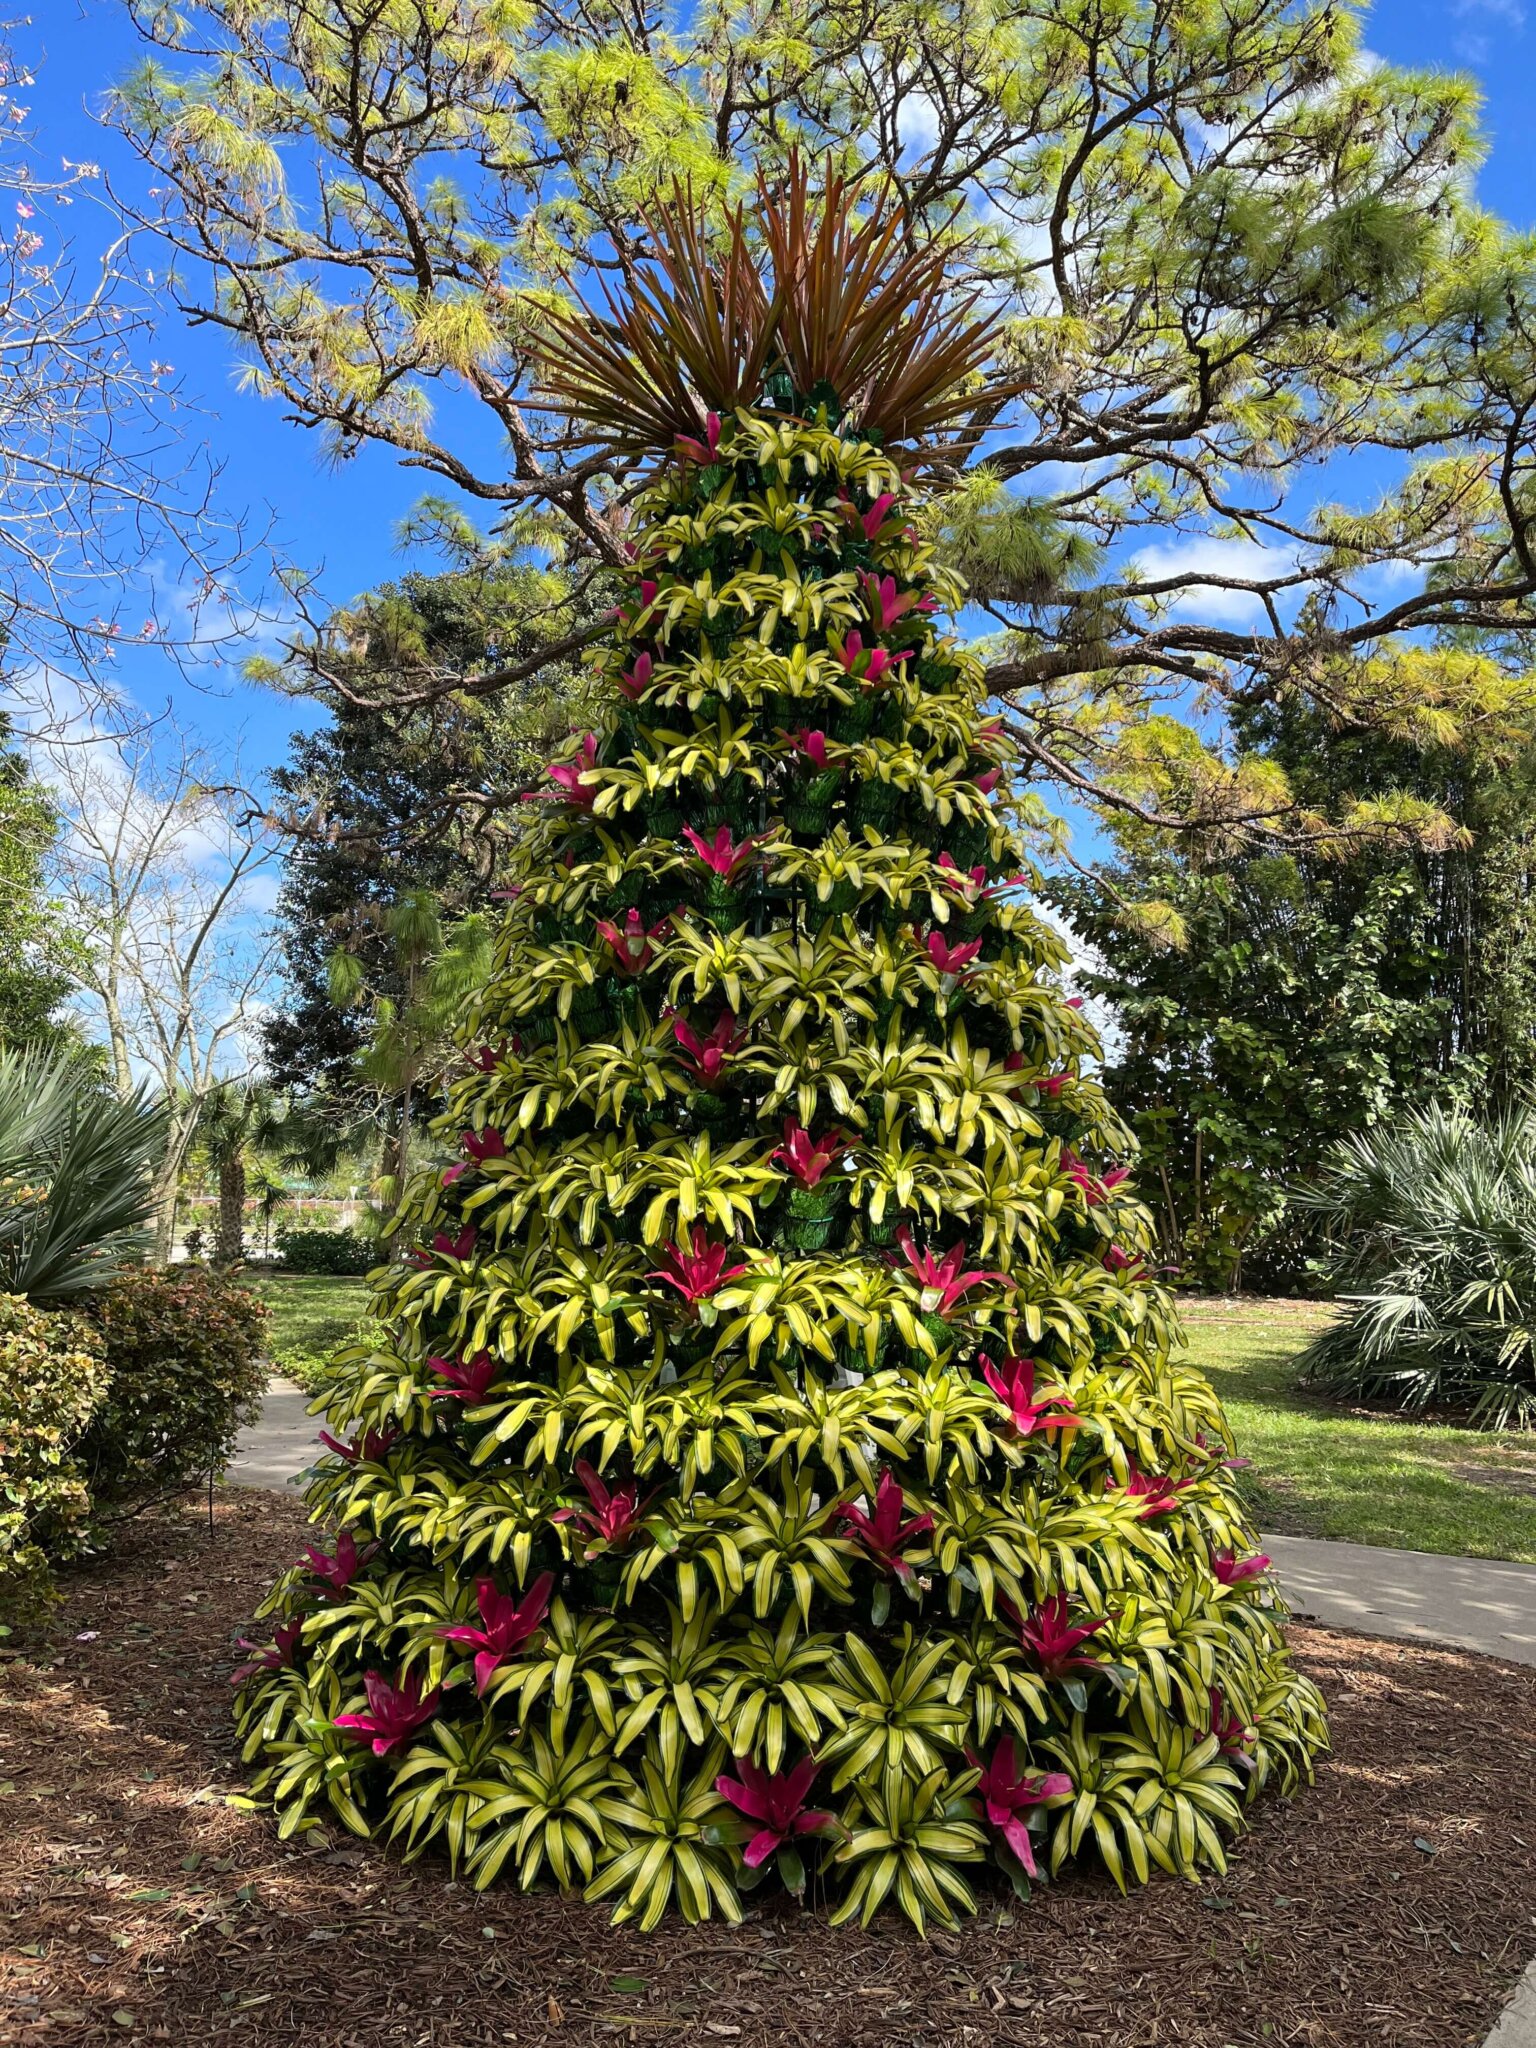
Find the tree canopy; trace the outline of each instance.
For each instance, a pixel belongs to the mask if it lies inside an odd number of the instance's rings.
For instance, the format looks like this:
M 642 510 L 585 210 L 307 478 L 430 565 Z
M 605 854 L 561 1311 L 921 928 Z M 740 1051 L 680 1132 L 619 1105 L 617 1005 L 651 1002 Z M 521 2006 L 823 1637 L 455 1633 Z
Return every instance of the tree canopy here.
M 939 237 L 955 292 L 979 290 L 1000 314 L 1000 359 L 1019 395 L 987 392 L 926 451 L 955 487 L 934 517 L 947 557 L 969 576 L 989 669 L 1028 775 L 1097 808 L 1221 841 L 1434 839 L 1446 826 L 1433 804 L 1399 788 L 1319 813 L 1273 760 L 1246 752 L 1233 722 L 1255 707 L 1301 697 L 1335 729 L 1454 735 L 1496 723 L 1518 701 L 1536 587 L 1530 412 L 1536 393 L 1536 251 L 1476 208 L 1468 183 L 1480 149 L 1469 83 L 1364 62 L 1355 12 L 1333 0 L 1052 1 L 1004 12 L 978 4 L 709 4 L 681 19 L 648 0 L 622 11 L 477 0 L 126 1 L 153 52 L 120 90 L 117 116 L 170 192 L 182 304 L 228 331 L 251 381 L 341 457 L 372 440 L 492 517 L 553 509 L 569 534 L 575 578 L 622 563 L 631 466 L 538 390 L 537 346 L 560 310 L 601 330 L 605 287 L 633 294 L 655 197 L 680 179 L 713 205 L 711 235 L 757 169 L 776 178 L 797 141 L 837 169 L 890 181 L 912 250 Z M 397 702 L 466 685 L 427 658 L 389 678 Z M 467 686 L 489 692 L 538 660 L 488 655 Z

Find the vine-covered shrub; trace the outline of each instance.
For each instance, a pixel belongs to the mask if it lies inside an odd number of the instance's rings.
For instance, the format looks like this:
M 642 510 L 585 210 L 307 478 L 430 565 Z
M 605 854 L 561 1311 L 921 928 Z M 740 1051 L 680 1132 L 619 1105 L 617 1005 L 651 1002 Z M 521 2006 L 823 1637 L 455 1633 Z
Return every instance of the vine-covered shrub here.
M 352 1351 L 326 1404 L 334 1450 L 310 1490 L 315 1516 L 334 1530 L 278 1581 L 238 1708 L 254 1788 L 290 1834 L 328 1813 L 413 1855 L 438 1850 L 476 1882 L 579 1884 L 648 1928 L 668 1909 L 736 1916 L 742 1888 L 770 1874 L 799 1891 L 813 1862 L 841 1920 L 893 1901 L 920 1926 L 968 1908 L 988 1857 L 1016 1881 L 1093 1857 L 1119 1882 L 1224 1867 L 1223 1837 L 1261 1789 L 1296 1785 L 1326 1737 L 1317 1691 L 1287 1661 L 1278 1606 L 1226 1470 L 1231 1439 L 1211 1387 L 1179 1359 L 1175 1317 L 1141 1261 L 1148 1222 L 1111 1158 L 1124 1131 L 1084 1069 L 1093 1035 L 1055 983 L 1063 947 L 1022 898 L 1004 732 L 982 702 L 981 668 L 941 623 L 964 596 L 913 530 L 918 496 L 891 456 L 815 400 L 789 335 L 762 399 L 683 433 L 634 509 L 635 564 L 604 666 L 616 699 L 603 731 L 576 742 L 520 847 L 491 980 L 465 1016 L 466 1070 L 450 1093 L 461 1162 L 412 1184 L 401 1216 L 417 1248 L 377 1284 L 378 1332 Z M 856 307 L 889 307 L 841 244 Z M 924 345 L 898 332 L 905 377 Z
M 48 1598 L 51 1564 L 75 1553 L 89 1521 L 89 1497 L 75 1454 L 81 1437 L 107 1386 L 107 1372 L 99 1336 L 84 1319 L 69 1313 L 43 1311 L 15 1295 L 0 1293 L 0 1618 L 7 1626 L 32 1617 Z
M 331 1229 L 294 1229 L 280 1227 L 276 1236 L 278 1256 L 283 1266 L 292 1273 L 358 1277 L 363 1276 L 380 1264 L 382 1253 L 377 1240 L 355 1231 Z
M 128 1268 L 89 1302 L 89 1314 L 103 1343 L 111 1385 L 80 1446 L 79 1457 L 97 1516 L 106 1521 L 136 1511 L 225 1466 L 240 1428 L 257 1416 L 266 1377 L 261 1338 L 267 1311 L 248 1291 L 226 1277 L 191 1265 L 163 1270 Z

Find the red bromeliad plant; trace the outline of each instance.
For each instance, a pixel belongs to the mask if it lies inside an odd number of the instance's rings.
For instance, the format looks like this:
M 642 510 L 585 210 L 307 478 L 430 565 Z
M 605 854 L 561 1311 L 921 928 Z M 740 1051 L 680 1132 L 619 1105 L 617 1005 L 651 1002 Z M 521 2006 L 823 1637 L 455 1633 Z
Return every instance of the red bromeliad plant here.
M 1065 947 L 1032 907 L 1026 797 L 973 656 L 948 624 L 966 597 L 924 536 L 953 448 L 1006 394 L 985 383 L 993 314 L 946 300 L 947 243 L 913 235 L 894 196 L 833 180 L 819 196 L 797 163 L 744 216 L 675 194 L 626 261 L 624 302 L 549 320 L 546 393 L 584 443 L 646 468 L 599 523 L 622 539 L 600 732 L 571 738 L 508 851 L 488 979 L 464 1003 L 441 1137 L 460 1154 L 411 1178 L 391 1241 L 415 1248 L 375 1277 L 377 1324 L 332 1369 L 313 1510 L 343 1536 L 278 1580 L 269 1607 L 285 1634 L 247 1664 L 237 1699 L 255 1789 L 294 1831 L 332 1812 L 351 1830 L 445 1851 L 470 1880 L 579 1885 L 647 1928 L 667 1910 L 735 1917 L 746 1880 L 815 1881 L 836 1922 L 892 1904 L 922 1926 L 966 1911 L 988 1857 L 1011 1877 L 1098 1857 L 1115 1877 L 1215 1867 L 1248 1798 L 1302 1781 L 1324 1734 L 1317 1693 L 1287 1662 L 1279 1607 L 1224 1457 L 1225 1422 L 1145 1261 L 1151 1225 L 1116 1166 L 1129 1140 L 1096 1079 L 1094 1034 L 1062 987 Z M 805 1805 L 818 1763 L 835 1793 L 840 1825 Z

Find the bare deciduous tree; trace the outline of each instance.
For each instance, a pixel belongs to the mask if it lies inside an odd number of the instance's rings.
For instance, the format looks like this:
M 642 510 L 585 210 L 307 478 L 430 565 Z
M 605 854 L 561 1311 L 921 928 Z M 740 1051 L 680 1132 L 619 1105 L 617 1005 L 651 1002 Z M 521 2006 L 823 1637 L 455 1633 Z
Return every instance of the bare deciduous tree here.
M 253 882 L 273 856 L 273 844 L 245 823 L 249 800 L 223 776 L 216 781 L 200 751 L 168 722 L 107 722 L 99 713 L 89 736 L 42 742 L 38 770 L 51 785 L 65 821 L 52 861 L 53 885 L 79 943 L 78 998 L 106 1041 L 115 1088 L 125 1097 L 148 1076 L 172 1103 L 167 1140 L 157 1178 L 157 1256 L 169 1256 L 179 1175 L 203 1104 L 220 1083 L 250 1074 L 257 1061 L 255 1028 L 271 987 L 276 947 Z

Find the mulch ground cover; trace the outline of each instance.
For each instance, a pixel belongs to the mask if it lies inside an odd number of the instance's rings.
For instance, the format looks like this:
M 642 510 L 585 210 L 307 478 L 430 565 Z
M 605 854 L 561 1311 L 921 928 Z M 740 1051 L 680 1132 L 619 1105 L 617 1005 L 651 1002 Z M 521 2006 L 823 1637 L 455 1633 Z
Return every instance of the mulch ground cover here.
M 1197 1888 L 1163 1879 L 1124 1902 L 1105 1881 L 1074 1877 L 1021 1907 L 997 1890 L 961 1933 L 919 1940 L 896 1919 L 841 1932 L 785 1903 L 753 1909 L 742 1927 L 665 1925 L 652 1937 L 607 1927 L 606 1911 L 553 1895 L 473 1894 L 435 1865 L 401 1866 L 341 1834 L 284 1847 L 266 1820 L 224 1804 L 240 1775 L 229 1723 L 230 1640 L 300 1536 L 301 1510 L 281 1497 L 235 1490 L 221 1495 L 211 1536 L 195 1502 L 140 1525 L 115 1558 L 72 1577 L 46 1652 L 0 1662 L 0 2042 L 91 2048 L 110 2042 L 312 2044 L 312 2048 L 456 2048 L 611 2041 L 874 2048 L 1005 2042 L 1027 2048 L 1467 2047 L 1480 2042 L 1536 1944 L 1536 1672 L 1456 1653 L 1297 1627 L 1293 1641 L 1332 1706 L 1336 1750 L 1311 1794 L 1263 1806 L 1224 1880 Z

